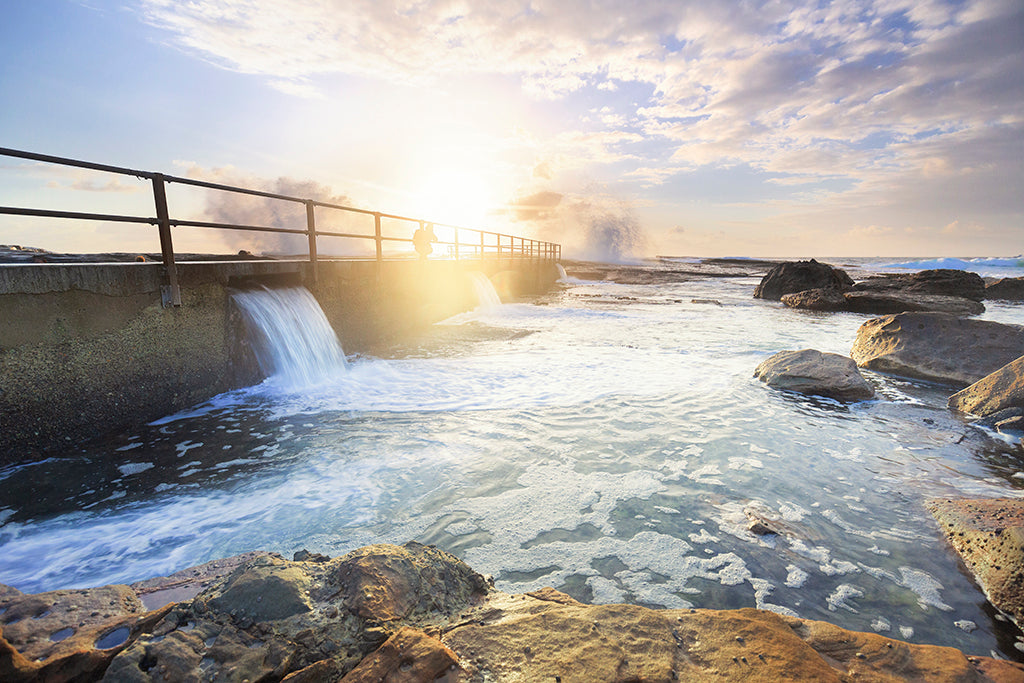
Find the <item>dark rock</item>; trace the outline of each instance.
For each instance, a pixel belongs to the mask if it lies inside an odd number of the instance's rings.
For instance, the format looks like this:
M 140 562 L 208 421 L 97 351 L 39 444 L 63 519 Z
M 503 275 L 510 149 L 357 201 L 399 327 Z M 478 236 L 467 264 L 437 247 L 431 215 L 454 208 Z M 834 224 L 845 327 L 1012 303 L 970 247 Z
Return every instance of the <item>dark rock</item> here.
M 304 549 L 294 553 L 293 557 L 293 561 L 300 562 L 304 561 L 319 562 L 326 562 L 332 559 L 328 556 L 317 553 L 312 553 L 309 551 Z
M 764 276 L 754 292 L 754 298 L 778 300 L 784 295 L 812 289 L 828 289 L 843 290 L 853 285 L 853 281 L 845 271 L 813 260 L 781 263 L 774 267 Z
M 1007 409 L 1024 409 L 1024 356 L 1021 356 L 950 397 L 946 405 L 952 409 L 980 416 L 987 417 Z
M 896 375 L 962 386 L 972 384 L 1024 354 L 1024 327 L 980 320 L 966 319 L 943 313 L 920 312 L 891 315 L 866 321 L 859 329 L 851 353 L 858 366 Z
M 846 400 L 861 400 L 871 398 L 874 394 L 873 388 L 864 380 L 852 359 L 832 353 L 824 353 L 811 349 L 796 351 L 786 351 L 778 353 L 763 362 L 756 368 L 754 375 L 773 388 Z
M 254 551 L 227 558 L 219 559 L 182 570 L 166 577 L 157 577 L 129 584 L 141 600 L 144 607 L 151 610 L 167 604 L 185 601 L 193 598 L 203 590 L 224 579 L 241 565 L 271 553 Z
M 832 288 L 816 288 L 783 295 L 780 300 L 788 307 L 819 311 L 842 311 L 847 310 L 848 302 L 840 290 Z
M 1001 420 L 995 423 L 996 430 L 1002 433 L 1017 433 L 1024 432 L 1024 416 L 1015 416 Z
M 909 292 L 959 297 L 980 301 L 985 297 L 985 282 L 981 276 L 973 272 L 951 269 L 935 269 L 906 274 L 899 274 L 875 276 L 862 281 L 853 286 L 854 291 L 890 292 L 895 290 Z
M 1024 501 L 1016 499 L 952 500 L 931 500 L 926 505 L 993 605 L 1011 617 L 1018 626 L 1024 626 Z
M 986 286 L 984 294 L 986 299 L 1017 301 L 1024 301 L 1024 277 L 1017 277 L 1015 278 L 1003 278 L 991 283 Z
M 985 311 L 985 306 L 978 301 L 966 297 L 905 291 L 876 292 L 870 291 L 853 291 L 844 293 L 845 304 L 848 311 L 878 315 L 908 312 L 941 312 L 964 316 L 981 314 Z

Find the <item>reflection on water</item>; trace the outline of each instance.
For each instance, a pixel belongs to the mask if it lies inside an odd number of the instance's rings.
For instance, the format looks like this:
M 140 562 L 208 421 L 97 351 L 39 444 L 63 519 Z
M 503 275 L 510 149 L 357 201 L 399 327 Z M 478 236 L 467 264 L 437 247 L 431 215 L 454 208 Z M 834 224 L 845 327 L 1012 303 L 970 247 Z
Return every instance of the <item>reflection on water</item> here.
M 257 547 L 289 554 L 301 548 L 336 555 L 366 543 L 415 539 L 451 550 L 510 592 L 552 585 L 586 601 L 725 608 L 756 606 L 904 639 L 956 646 L 969 653 L 1017 656 L 1011 631 L 992 616 L 982 594 L 964 574 L 921 503 L 939 496 L 1020 496 L 1024 481 L 1020 449 L 946 411 L 943 387 L 869 374 L 879 400 L 849 405 L 771 391 L 751 376 L 759 361 L 778 350 L 805 348 L 847 354 L 863 315 L 807 314 L 749 297 L 757 280 L 742 278 L 639 285 L 571 284 L 534 305 L 505 305 L 454 318 L 387 359 L 357 358 L 330 382 L 297 392 L 273 383 L 231 393 L 118 439 L 51 461 L 0 472 L 0 581 L 28 591 L 136 580 Z M 779 535 L 758 536 L 748 530 L 747 511 L 772 519 Z M 1021 323 L 1018 309 L 1004 306 L 986 315 Z

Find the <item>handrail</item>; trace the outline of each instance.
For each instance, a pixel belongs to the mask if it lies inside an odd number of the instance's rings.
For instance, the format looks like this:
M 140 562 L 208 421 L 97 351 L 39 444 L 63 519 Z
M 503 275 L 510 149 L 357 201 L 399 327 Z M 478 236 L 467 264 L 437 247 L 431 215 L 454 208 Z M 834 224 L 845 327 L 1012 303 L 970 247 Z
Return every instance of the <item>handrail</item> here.
M 452 229 L 454 241 L 434 240 L 436 244 L 449 246 L 450 255 L 458 261 L 464 250 L 483 260 L 489 250 L 493 250 L 497 258 L 551 260 L 558 261 L 561 256 L 561 246 L 555 243 L 395 214 L 387 213 L 276 193 L 169 175 L 0 147 L 0 155 L 133 177 L 152 181 L 156 217 L 134 216 L 0 206 L 0 215 L 10 215 L 151 224 L 158 227 L 163 263 L 168 284 L 164 290 L 164 305 L 181 305 L 171 232 L 172 228 L 193 227 L 308 235 L 308 256 L 314 280 L 317 276 L 317 238 L 321 236 L 375 240 L 375 260 L 380 264 L 384 260 L 382 246 L 385 241 L 412 243 L 412 239 L 382 235 L 381 219 L 395 220 Z M 172 183 L 305 204 L 308 226 L 304 229 L 236 224 L 171 218 L 166 197 L 166 183 Z M 320 230 L 316 229 L 315 210 L 316 206 L 374 217 L 374 235 Z M 479 235 L 479 243 L 459 239 L 460 230 Z M 487 244 L 487 236 L 495 237 L 494 244 Z M 503 245 L 502 238 L 508 238 L 508 245 Z

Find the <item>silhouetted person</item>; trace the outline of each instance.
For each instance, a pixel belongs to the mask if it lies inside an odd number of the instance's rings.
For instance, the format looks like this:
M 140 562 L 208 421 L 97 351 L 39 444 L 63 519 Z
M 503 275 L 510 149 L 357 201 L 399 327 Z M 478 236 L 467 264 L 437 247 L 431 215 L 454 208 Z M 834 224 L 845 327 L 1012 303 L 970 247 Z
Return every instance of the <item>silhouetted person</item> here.
M 412 238 L 415 249 L 419 255 L 420 260 L 426 260 L 428 255 L 432 252 L 432 247 L 431 242 L 438 241 L 433 232 L 433 224 L 427 224 L 424 228 L 422 226 L 415 231 Z

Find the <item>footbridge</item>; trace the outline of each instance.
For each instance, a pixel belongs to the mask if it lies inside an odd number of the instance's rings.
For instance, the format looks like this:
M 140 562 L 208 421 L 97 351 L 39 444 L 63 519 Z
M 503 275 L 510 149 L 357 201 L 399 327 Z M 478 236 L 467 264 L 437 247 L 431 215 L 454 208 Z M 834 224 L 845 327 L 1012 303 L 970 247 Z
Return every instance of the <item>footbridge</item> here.
M 95 228 L 130 225 L 155 232 L 159 252 L 97 255 L 67 255 L 28 251 L 0 267 L 0 466 L 73 450 L 83 439 L 146 422 L 188 407 L 224 391 L 257 382 L 260 378 L 248 346 L 243 320 L 231 302 L 231 290 L 245 287 L 303 285 L 313 292 L 347 352 L 374 352 L 421 328 L 477 306 L 470 272 L 487 274 L 504 302 L 547 291 L 558 278 L 559 244 L 251 188 L 2 148 L 0 155 L 41 164 L 134 178 L 152 191 L 153 214 L 139 215 L 0 205 L 0 219 L 38 222 L 41 236 L 54 221 Z M 207 229 L 269 237 L 291 251 L 271 257 L 254 255 L 245 250 L 227 256 L 176 252 L 175 241 L 195 242 L 193 232 Z M 236 222 L 183 215 L 190 207 L 177 208 L 167 188 L 185 188 L 255 203 L 257 210 L 240 211 L 245 216 L 271 217 L 265 222 Z M 414 250 L 413 236 L 418 229 L 433 235 L 428 256 L 421 259 Z

